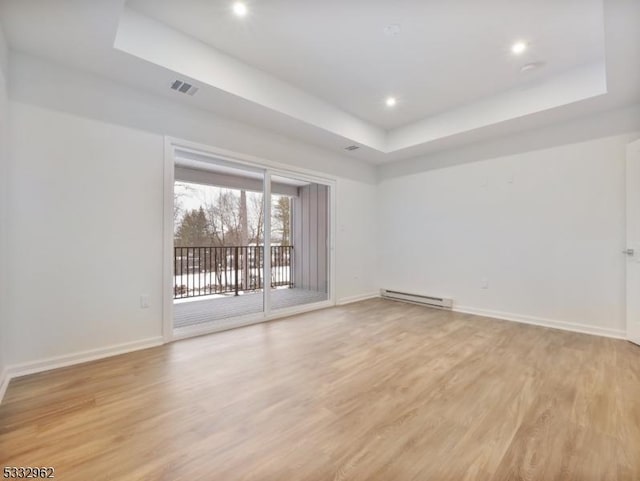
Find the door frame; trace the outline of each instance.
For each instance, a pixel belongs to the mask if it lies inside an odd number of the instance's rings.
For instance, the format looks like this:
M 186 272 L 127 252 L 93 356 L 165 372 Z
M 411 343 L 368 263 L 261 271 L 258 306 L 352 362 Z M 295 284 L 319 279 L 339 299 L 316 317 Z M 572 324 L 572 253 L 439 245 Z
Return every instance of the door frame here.
M 625 302 L 626 320 L 625 325 L 626 339 L 640 345 L 640 301 L 632 292 L 640 287 L 640 275 L 638 271 L 640 267 L 631 265 L 640 263 L 640 225 L 640 138 L 626 145 L 625 173 L 626 189 L 626 236 L 624 249 L 632 249 L 636 252 L 625 259 Z
M 258 323 L 305 312 L 335 306 L 335 245 L 336 223 L 336 196 L 337 178 L 308 169 L 295 167 L 268 159 L 240 153 L 178 138 L 165 136 L 164 141 L 163 210 L 163 229 L 162 334 L 165 343 L 180 339 Z M 262 169 L 265 173 L 263 186 L 265 221 L 265 233 L 270 231 L 270 216 L 266 215 L 271 204 L 270 187 L 271 176 L 285 176 L 329 186 L 328 234 L 328 278 L 329 282 L 328 297 L 326 301 L 281 309 L 273 313 L 270 309 L 270 283 L 265 282 L 263 312 L 235 318 L 233 324 L 219 323 L 215 326 L 202 325 L 184 329 L 178 337 L 173 332 L 173 274 L 174 224 L 173 213 L 176 154 L 179 152 L 202 155 L 209 158 L 232 162 L 256 169 Z M 265 279 L 270 279 L 270 256 L 265 256 Z M 265 235 L 265 251 L 270 247 L 270 236 Z

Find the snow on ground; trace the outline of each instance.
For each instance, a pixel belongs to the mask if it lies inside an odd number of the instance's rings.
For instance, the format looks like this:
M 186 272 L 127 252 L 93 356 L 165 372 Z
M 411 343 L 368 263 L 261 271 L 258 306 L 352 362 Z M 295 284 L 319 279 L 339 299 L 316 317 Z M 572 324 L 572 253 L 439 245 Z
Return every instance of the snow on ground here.
M 236 273 L 234 269 L 229 269 L 222 271 L 201 272 L 199 273 L 195 272 L 174 276 L 174 284 L 175 294 L 178 298 L 182 297 L 193 296 L 210 293 L 213 291 L 229 290 L 233 290 L 235 286 L 235 275 Z M 272 268 L 271 276 L 272 280 L 271 284 L 286 285 L 290 283 L 290 275 L 291 271 L 289 266 L 281 267 Z M 262 268 L 250 268 L 246 286 L 250 288 L 259 289 L 258 281 L 262 280 L 263 272 Z M 244 272 L 238 269 L 238 283 L 240 287 L 245 287 L 243 280 Z M 222 298 L 226 296 L 220 294 Z

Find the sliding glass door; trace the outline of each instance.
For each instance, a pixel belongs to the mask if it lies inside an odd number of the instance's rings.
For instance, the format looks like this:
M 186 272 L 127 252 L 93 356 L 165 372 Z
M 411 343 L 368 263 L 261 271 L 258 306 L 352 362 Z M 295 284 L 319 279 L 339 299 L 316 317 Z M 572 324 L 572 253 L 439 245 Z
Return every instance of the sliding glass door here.
M 173 279 L 173 334 L 181 337 L 196 333 L 223 329 L 262 321 L 273 315 L 328 301 L 330 297 L 330 210 L 331 186 L 303 176 L 299 177 L 214 157 L 186 152 L 175 156 L 174 183 L 174 228 L 172 261 Z
M 329 232 L 330 186 L 294 177 L 274 174 L 271 178 L 271 220 L 270 224 L 271 260 L 271 274 L 270 307 L 273 312 L 303 305 L 327 301 L 329 297 Z
M 264 283 L 264 171 L 238 166 L 221 160 L 204 162 L 191 159 L 177 159 L 175 171 L 174 202 L 174 329 L 188 329 L 213 323 L 222 326 L 233 324 L 235 319 L 261 315 L 264 311 L 263 293 Z

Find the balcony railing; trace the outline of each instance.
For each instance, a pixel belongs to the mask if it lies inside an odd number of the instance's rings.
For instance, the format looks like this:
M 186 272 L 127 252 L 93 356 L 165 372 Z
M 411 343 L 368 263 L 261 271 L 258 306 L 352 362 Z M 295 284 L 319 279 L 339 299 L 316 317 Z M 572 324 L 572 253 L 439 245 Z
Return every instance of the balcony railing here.
M 264 261 L 263 246 L 235 246 L 231 247 L 174 247 L 174 299 L 178 299 L 218 294 L 233 293 L 238 296 L 240 292 L 261 290 L 264 286 L 263 271 Z M 293 246 L 271 246 L 271 287 L 293 287 Z

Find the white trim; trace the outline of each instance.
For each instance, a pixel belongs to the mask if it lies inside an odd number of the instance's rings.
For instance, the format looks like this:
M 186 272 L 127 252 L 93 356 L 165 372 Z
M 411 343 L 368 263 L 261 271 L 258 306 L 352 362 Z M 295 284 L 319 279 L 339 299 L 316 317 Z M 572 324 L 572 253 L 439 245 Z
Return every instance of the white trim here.
M 163 193 L 163 257 L 162 264 L 163 268 L 162 291 L 162 331 L 164 342 L 167 343 L 173 341 L 173 319 L 174 315 L 173 304 L 173 279 L 174 275 L 173 271 L 174 267 L 171 253 L 174 247 L 174 220 L 173 216 L 174 204 L 174 178 L 175 174 L 174 147 L 169 138 L 165 136 L 164 161 L 164 173 L 163 178 L 164 182 Z
M 329 203 L 328 218 L 329 238 L 329 267 L 328 265 L 329 273 L 328 277 L 329 281 L 329 299 L 334 306 L 336 303 L 336 246 L 337 220 L 337 193 L 338 183 L 336 180 L 332 180 L 329 184 Z
M 10 378 L 6 368 L 4 368 L 0 374 L 0 403 L 2 403 L 2 401 L 8 387 L 10 380 Z
M 380 291 L 375 291 L 369 293 L 351 296 L 344 297 L 337 300 L 336 305 L 345 305 L 366 300 L 380 297 Z
M 238 316 L 231 318 L 233 322 L 225 322 L 224 319 L 175 329 L 173 336 L 174 341 L 179 341 L 193 337 L 211 334 L 219 332 L 261 323 L 267 321 L 262 312 L 242 316 Z
M 640 250 L 640 227 L 638 217 L 640 213 L 640 179 L 640 139 L 627 143 L 626 150 L 625 173 L 626 194 L 625 199 L 625 220 L 626 232 L 624 249 L 632 248 L 636 251 Z M 637 297 L 636 291 L 639 286 L 640 280 L 638 272 L 640 259 L 637 254 L 625 258 L 625 338 L 631 342 L 640 345 L 640 325 L 638 325 L 640 313 L 640 304 Z
M 144 349 L 160 346 L 164 344 L 162 335 L 161 336 L 145 339 L 75 353 L 47 358 L 35 361 L 7 366 L 2 375 L 2 384 L 0 384 L 0 403 L 10 380 L 16 378 L 37 373 L 74 365 L 127 353 Z
M 586 334 L 618 339 L 625 339 L 626 335 L 625 331 L 621 329 L 615 329 L 570 322 L 542 318 L 531 316 L 471 307 L 467 306 L 454 306 L 452 310 L 459 313 L 469 314 L 532 325 Z
M 271 182 L 272 178 L 271 171 L 267 169 L 263 175 L 263 266 L 263 317 L 268 318 L 271 312 L 271 277 L 272 273 L 271 266 L 271 217 L 272 213 Z

